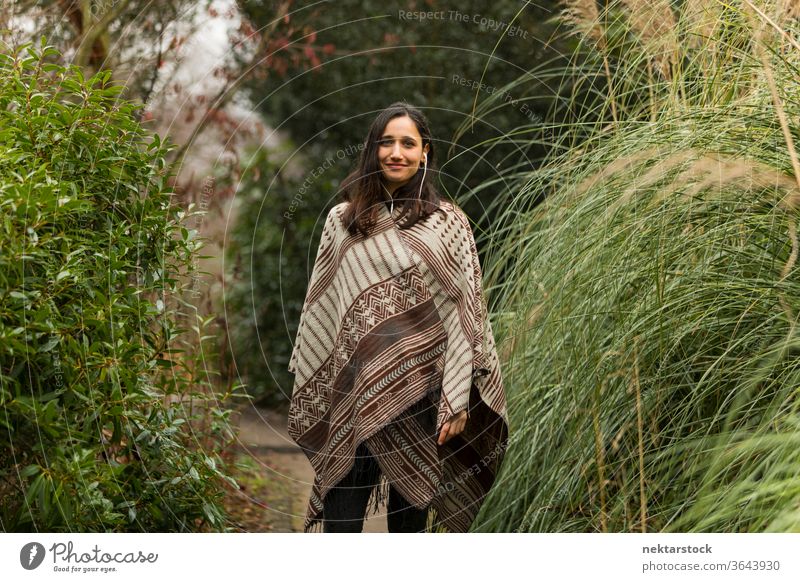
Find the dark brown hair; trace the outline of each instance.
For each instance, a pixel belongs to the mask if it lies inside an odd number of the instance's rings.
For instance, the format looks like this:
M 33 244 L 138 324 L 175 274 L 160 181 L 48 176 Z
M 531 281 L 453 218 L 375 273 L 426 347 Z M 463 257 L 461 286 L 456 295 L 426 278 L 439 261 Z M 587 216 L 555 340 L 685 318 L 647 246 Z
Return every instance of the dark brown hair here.
M 343 222 L 352 236 L 359 232 L 368 237 L 371 228 L 376 222 L 380 204 L 385 204 L 386 196 L 381 185 L 383 177 L 378 158 L 378 145 L 386 126 L 392 118 L 407 116 L 414 122 L 422 139 L 422 147 L 429 146 L 426 159 L 427 171 L 420 195 L 420 183 L 423 177 L 423 167 L 422 163 L 414 177 L 393 192 L 395 201 L 402 204 L 400 218 L 405 217 L 405 222 L 397 226 L 401 228 L 409 228 L 419 220 L 424 220 L 439 208 L 440 196 L 434 184 L 436 173 L 436 154 L 428 122 L 423 113 L 415 107 L 405 102 L 400 101 L 391 104 L 377 115 L 368 132 L 356 169 L 347 176 L 342 183 L 342 200 L 349 202 L 342 216 Z

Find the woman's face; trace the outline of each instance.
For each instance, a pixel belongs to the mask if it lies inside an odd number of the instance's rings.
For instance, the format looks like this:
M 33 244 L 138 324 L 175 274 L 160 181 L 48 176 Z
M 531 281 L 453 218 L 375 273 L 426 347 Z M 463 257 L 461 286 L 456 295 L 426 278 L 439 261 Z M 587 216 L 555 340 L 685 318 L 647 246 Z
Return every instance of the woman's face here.
M 422 140 L 416 125 L 409 116 L 392 118 L 387 124 L 378 145 L 378 156 L 381 169 L 385 180 L 396 188 L 411 179 L 418 170 L 423 159 L 423 154 L 430 148 L 426 145 L 423 151 Z

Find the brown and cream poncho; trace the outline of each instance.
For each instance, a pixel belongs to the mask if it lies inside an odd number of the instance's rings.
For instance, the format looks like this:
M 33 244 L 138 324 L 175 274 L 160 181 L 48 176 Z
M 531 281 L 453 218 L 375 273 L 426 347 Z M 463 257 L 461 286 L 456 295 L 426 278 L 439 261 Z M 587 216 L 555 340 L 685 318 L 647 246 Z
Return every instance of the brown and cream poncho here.
M 388 482 L 419 509 L 428 506 L 430 527 L 459 533 L 468 531 L 498 473 L 508 441 L 508 419 L 499 361 L 482 291 L 482 274 L 472 231 L 464 211 L 448 201 L 441 201 L 439 210 L 409 229 L 400 229 L 388 209 L 382 204 L 378 220 L 368 237 L 350 234 L 340 218 L 347 201 L 335 206 L 327 215 L 288 370 L 296 375 L 288 421 L 289 434 L 302 447 L 316 473 L 303 530 L 320 530 L 324 495 L 353 468 L 355 450 L 363 441 L 379 464 L 382 478 L 372 497 L 375 512 L 386 498 Z M 467 408 L 469 416 L 464 431 L 441 446 L 436 442 L 444 421 Z M 436 418 L 435 428 L 422 421 L 426 407 Z

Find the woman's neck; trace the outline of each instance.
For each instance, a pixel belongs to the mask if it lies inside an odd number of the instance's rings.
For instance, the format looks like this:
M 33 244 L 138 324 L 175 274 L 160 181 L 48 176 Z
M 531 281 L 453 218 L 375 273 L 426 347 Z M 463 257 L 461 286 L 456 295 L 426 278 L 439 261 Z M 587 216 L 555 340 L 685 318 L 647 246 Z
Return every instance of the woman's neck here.
M 387 186 L 385 183 L 381 182 L 382 189 L 385 194 L 393 198 L 394 194 L 394 193 L 398 187 L 397 185 L 392 184 Z
M 396 189 L 396 186 L 388 187 L 381 181 L 381 187 L 386 199 L 387 206 L 389 210 L 390 214 L 393 214 L 394 208 L 394 200 L 393 193 Z

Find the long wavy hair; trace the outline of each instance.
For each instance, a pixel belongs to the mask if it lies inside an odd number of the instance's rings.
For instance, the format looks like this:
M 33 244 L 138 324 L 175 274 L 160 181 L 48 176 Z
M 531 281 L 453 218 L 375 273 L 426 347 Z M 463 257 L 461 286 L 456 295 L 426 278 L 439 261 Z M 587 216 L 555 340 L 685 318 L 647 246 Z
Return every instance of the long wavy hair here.
M 378 146 L 386 126 L 390 120 L 399 117 L 408 116 L 415 124 L 422 140 L 422 147 L 429 146 L 427 153 L 427 171 L 420 195 L 420 184 L 423 179 L 423 163 L 409 181 L 396 189 L 393 196 L 396 202 L 402 203 L 400 218 L 406 219 L 401 225 L 398 221 L 398 228 L 410 228 L 419 220 L 424 220 L 439 208 L 440 196 L 434 184 L 436 173 L 436 152 L 427 119 L 421 111 L 406 102 L 400 101 L 391 104 L 379 113 L 372 123 L 367 136 L 356 168 L 342 181 L 341 192 L 342 200 L 349 202 L 343 214 L 343 222 L 352 236 L 360 232 L 366 237 L 378 218 L 379 205 L 385 204 L 386 196 L 381 185 L 384 180 L 378 157 Z

